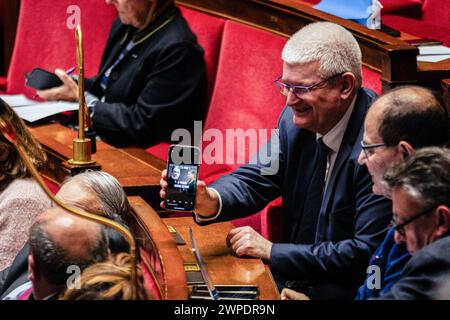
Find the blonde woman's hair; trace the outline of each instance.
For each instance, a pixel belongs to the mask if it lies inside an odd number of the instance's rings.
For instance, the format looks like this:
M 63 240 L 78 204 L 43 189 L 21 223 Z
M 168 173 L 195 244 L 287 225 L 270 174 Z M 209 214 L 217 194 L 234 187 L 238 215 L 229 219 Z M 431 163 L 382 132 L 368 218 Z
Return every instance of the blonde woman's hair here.
M 132 296 L 131 270 L 130 255 L 126 253 L 120 253 L 110 257 L 106 262 L 96 263 L 86 268 L 81 274 L 80 285 L 79 289 L 74 288 L 66 290 L 60 299 L 63 300 L 131 300 Z M 138 274 L 137 300 L 150 300 L 151 298 L 149 294 L 145 289 L 143 285 L 143 281 L 141 269 L 138 264 Z
M 2 112 L 0 112 L 0 119 L 5 122 L 13 128 L 15 133 L 15 137 L 18 143 L 24 147 L 32 162 L 39 171 L 43 167 L 46 161 L 46 156 L 40 144 L 32 135 L 23 121 L 6 102 L 0 99 L 0 101 Z M 9 156 L 3 161 L 1 161 L 0 180 L 0 190 L 6 187 L 12 179 L 29 177 L 31 174 L 26 167 L 25 164 L 15 149 L 7 139 L 0 133 L 0 143 L 3 143 L 9 146 Z

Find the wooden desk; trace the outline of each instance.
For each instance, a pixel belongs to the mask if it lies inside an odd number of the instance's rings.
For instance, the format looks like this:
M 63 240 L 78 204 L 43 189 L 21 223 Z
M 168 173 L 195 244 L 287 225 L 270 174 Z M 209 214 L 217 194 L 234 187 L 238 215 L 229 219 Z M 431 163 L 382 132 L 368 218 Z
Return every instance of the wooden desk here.
M 165 166 L 164 162 L 154 156 L 147 154 L 144 159 L 143 155 L 139 158 L 131 153 L 136 152 L 135 148 L 130 148 L 130 153 L 125 149 L 118 149 L 98 140 L 97 143 L 97 152 L 91 157 L 101 165 L 103 171 L 107 172 L 116 177 L 129 196 L 134 195 L 138 195 L 154 206 L 159 205 L 160 200 L 159 195 L 159 184 L 161 171 Z M 62 166 L 62 162 L 72 157 L 72 140 L 76 136 L 76 132 L 68 128 L 58 124 L 48 124 L 29 128 L 31 132 L 43 146 L 48 156 L 48 166 L 43 171 L 44 176 L 55 183 L 59 184 L 71 173 Z M 146 153 L 141 148 L 139 154 Z
M 225 222 L 204 226 L 200 226 L 195 223 L 191 217 L 183 217 L 179 218 L 166 218 L 162 219 L 165 223 L 174 227 L 187 244 L 182 246 L 177 246 L 185 263 L 197 263 L 191 249 L 188 232 L 188 228 L 192 226 L 194 236 L 197 240 L 200 252 L 204 259 L 213 284 L 217 285 L 222 284 L 255 284 L 260 288 L 260 300 L 270 300 L 279 299 L 279 293 L 269 269 L 265 267 L 260 259 L 248 258 L 240 258 L 232 254 L 231 249 L 227 247 L 225 240 L 228 233 L 233 227 L 231 223 Z

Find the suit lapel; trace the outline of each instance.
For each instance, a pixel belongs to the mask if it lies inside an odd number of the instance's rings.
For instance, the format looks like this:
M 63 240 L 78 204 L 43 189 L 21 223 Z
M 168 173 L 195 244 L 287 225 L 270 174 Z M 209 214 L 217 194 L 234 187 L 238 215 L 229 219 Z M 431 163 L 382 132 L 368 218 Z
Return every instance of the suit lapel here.
M 324 235 L 326 230 L 325 225 L 326 220 L 325 217 L 328 213 L 328 209 L 330 205 L 331 196 L 335 194 L 336 180 L 339 175 L 339 173 L 347 162 L 353 150 L 356 140 L 359 135 L 369 104 L 368 100 L 368 96 L 363 89 L 360 89 L 353 111 L 348 124 L 338 153 L 332 171 L 323 199 L 319 216 L 317 232 L 316 233 L 316 242 L 320 242 L 323 241 Z
M 101 69 L 98 74 L 103 75 L 107 68 L 109 68 L 115 60 L 119 54 L 120 50 L 124 48 L 123 44 L 124 44 L 129 36 L 130 29 L 128 28 L 124 35 L 121 39 L 118 45 L 116 45 L 111 48 L 111 53 L 108 57 L 104 64 L 103 64 Z

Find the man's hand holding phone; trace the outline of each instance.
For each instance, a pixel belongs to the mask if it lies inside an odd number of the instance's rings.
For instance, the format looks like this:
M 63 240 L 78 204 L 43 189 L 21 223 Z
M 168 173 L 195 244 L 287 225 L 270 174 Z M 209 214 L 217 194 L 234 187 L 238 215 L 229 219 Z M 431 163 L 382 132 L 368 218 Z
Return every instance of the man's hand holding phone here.
M 162 189 L 160 195 L 165 200 L 161 203 L 161 207 L 171 210 L 188 211 L 194 211 L 202 216 L 207 217 L 213 216 L 218 212 L 219 206 L 219 197 L 217 193 L 212 190 L 207 188 L 205 183 L 198 180 L 200 166 L 201 152 L 198 147 L 185 145 L 171 145 L 168 152 L 168 159 L 167 170 L 163 170 L 160 184 Z
M 213 216 L 218 213 L 219 205 L 219 201 L 217 193 L 213 191 L 207 187 L 204 181 L 198 180 L 197 183 L 197 190 L 195 198 L 195 207 L 194 211 L 200 215 L 204 217 L 209 217 Z M 161 186 L 160 195 L 163 200 L 160 204 L 161 208 L 165 208 L 165 201 L 167 193 L 168 184 L 167 179 L 167 170 L 163 170 L 161 175 L 160 186 Z

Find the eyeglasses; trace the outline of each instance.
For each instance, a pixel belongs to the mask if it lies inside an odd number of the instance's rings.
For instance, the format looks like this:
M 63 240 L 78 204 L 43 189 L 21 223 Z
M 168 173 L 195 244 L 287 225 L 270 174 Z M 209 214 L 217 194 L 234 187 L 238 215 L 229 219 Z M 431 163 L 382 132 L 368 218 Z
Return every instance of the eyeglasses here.
M 381 147 L 385 146 L 385 144 L 384 143 L 372 144 L 365 144 L 364 141 L 361 140 L 361 147 L 367 159 L 372 155 L 375 153 L 375 149 Z
M 281 76 L 279 77 L 274 81 L 279 90 L 283 95 L 288 96 L 289 92 L 292 92 L 296 97 L 300 98 L 300 95 L 307 93 L 317 88 L 321 85 L 327 82 L 344 74 L 344 72 L 340 73 L 339 73 L 317 83 L 313 84 L 309 86 L 291 85 L 285 83 L 281 81 Z
M 436 209 L 436 207 L 432 207 L 425 210 L 406 220 L 401 223 L 397 223 L 395 218 L 393 217 L 391 221 L 391 226 L 395 228 L 395 229 L 401 236 L 405 236 L 405 226 L 409 224 L 420 217 L 432 212 Z

